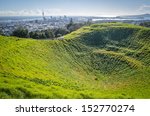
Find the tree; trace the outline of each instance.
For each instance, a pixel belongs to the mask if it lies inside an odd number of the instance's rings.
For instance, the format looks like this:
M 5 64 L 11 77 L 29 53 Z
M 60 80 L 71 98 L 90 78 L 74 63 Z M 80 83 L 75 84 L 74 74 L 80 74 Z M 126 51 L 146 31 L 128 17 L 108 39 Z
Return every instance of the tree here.
M 34 32 L 30 32 L 29 35 L 31 38 L 34 38 Z
M 27 29 L 22 27 L 19 27 L 13 31 L 12 35 L 15 36 L 24 38 L 28 38 L 29 36 L 28 30 Z
M 54 33 L 51 29 L 47 29 L 46 31 L 45 29 L 45 34 L 46 38 L 49 38 L 50 39 L 55 37 Z
M 140 23 L 140 26 L 150 27 L 150 22 L 142 22 L 144 23 Z
M 2 30 L 1 28 L 0 30 L 0 35 L 4 35 L 3 31 Z
M 38 31 L 34 31 L 36 32 L 30 32 L 29 35 L 31 38 L 36 39 L 40 39 L 39 36 Z
M 71 17 L 69 24 L 66 25 L 66 26 L 69 31 L 70 28 L 74 23 L 72 18 Z
M 69 31 L 70 32 L 74 31 L 80 28 L 86 24 L 78 23 L 72 23 L 71 25 L 71 23 L 67 25 L 67 28 Z
M 62 28 L 56 28 L 58 29 L 54 29 L 53 31 L 55 35 L 55 37 L 59 37 L 64 35 L 70 32 L 66 29 Z
M 38 31 L 38 30 L 34 32 L 30 32 L 29 34 L 31 38 L 38 39 L 51 39 L 55 37 L 54 33 L 51 29 L 47 29 L 47 30 Z
M 88 26 L 92 24 L 92 20 L 90 19 L 89 18 L 87 22 L 85 22 L 85 26 L 86 25 Z

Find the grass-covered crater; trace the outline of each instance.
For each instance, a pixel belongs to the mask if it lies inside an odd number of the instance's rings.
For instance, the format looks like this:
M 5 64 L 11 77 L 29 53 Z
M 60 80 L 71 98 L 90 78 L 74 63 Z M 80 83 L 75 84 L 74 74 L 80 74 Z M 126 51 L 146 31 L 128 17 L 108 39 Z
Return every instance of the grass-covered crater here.
M 150 29 L 138 26 L 128 24 L 116 23 L 105 23 L 103 24 L 96 24 L 89 26 L 84 27 L 74 32 L 65 36 L 63 40 L 38 40 L 28 39 L 13 37 L 8 37 L 0 36 L 0 98 L 150 98 L 150 77 L 149 79 L 150 71 Z

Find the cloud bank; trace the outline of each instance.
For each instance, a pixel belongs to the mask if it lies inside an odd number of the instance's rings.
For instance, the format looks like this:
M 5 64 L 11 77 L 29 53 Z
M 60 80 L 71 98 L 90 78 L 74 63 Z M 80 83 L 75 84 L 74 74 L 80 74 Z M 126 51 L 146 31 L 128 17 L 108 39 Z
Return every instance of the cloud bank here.
M 41 9 L 29 10 L 25 9 L 23 10 L 19 10 L 21 11 L 15 10 L 10 10 L 4 11 L 0 11 L 0 16 L 41 16 L 42 14 L 43 11 L 44 13 L 44 14 L 49 16 L 54 15 L 64 15 L 63 12 L 65 12 L 60 9 Z
M 150 5 L 143 5 L 139 7 L 138 11 L 141 13 L 150 13 Z

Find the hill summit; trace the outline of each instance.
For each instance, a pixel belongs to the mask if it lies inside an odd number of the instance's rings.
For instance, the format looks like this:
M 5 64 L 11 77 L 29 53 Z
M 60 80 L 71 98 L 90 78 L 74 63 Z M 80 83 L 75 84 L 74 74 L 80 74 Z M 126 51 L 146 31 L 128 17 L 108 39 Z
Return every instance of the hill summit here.
M 150 77 L 149 79 L 150 71 L 150 29 L 148 28 L 133 25 L 120 23 L 105 23 L 101 24 L 94 24 L 90 26 L 86 26 L 65 36 L 63 40 L 37 40 L 13 37 L 8 37 L 0 36 L 0 94 L 0 98 L 150 98 Z

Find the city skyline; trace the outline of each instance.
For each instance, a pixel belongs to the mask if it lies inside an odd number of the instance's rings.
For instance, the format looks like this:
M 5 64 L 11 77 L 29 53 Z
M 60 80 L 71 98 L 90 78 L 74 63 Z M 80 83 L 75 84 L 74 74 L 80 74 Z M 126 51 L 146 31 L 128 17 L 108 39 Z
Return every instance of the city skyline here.
M 47 16 L 61 16 L 65 15 L 70 16 L 110 16 L 129 15 L 146 14 L 150 13 L 150 1 L 146 0 L 101 0 L 1 0 L 0 9 L 0 16 L 41 16 L 43 11 L 46 17 Z

